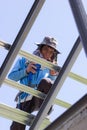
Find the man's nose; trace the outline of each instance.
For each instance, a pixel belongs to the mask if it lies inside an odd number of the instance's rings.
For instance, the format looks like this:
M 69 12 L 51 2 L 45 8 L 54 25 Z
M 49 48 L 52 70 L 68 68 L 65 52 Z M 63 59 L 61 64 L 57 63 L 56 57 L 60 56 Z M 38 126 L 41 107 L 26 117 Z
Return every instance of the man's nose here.
M 48 51 L 46 54 L 49 59 L 50 55 Z

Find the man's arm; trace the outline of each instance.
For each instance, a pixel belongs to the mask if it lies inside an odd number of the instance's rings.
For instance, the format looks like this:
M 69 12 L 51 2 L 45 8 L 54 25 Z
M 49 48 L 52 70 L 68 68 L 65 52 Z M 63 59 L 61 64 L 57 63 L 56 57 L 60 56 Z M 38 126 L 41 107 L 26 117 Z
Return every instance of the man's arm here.
M 18 60 L 11 71 L 8 76 L 8 78 L 12 80 L 19 81 L 20 79 L 25 77 L 26 76 L 27 76 L 25 65 L 25 63 L 21 60 L 23 59 L 18 59 Z

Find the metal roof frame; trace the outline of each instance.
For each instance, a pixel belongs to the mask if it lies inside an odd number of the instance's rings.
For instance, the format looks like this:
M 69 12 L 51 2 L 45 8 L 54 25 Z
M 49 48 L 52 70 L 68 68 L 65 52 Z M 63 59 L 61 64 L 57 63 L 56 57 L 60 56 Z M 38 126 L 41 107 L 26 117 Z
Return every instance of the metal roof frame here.
M 75 17 L 79 16 L 79 18 L 77 19 L 76 20 L 78 28 L 80 35 L 81 36 L 77 38 L 77 40 L 72 49 L 63 66 L 58 76 L 50 90 L 47 96 L 46 96 L 44 101 L 37 115 L 31 125 L 30 130 L 35 130 L 39 129 L 39 128 L 41 124 L 45 118 L 48 111 L 55 99 L 65 80 L 69 74 L 72 67 L 82 48 L 82 45 L 80 39 L 81 37 L 82 42 L 86 52 L 87 54 L 87 37 L 86 39 L 87 30 L 83 30 L 86 28 L 86 23 L 87 19 L 85 14 L 85 10 L 84 12 L 81 1 L 75 0 L 74 0 L 71 6 L 73 6 L 74 9 L 76 8 L 75 5 L 77 5 L 78 6 L 77 10 L 74 10 L 73 9 L 74 14 L 75 12 L 77 13 Z M 45 1 L 46 0 L 35 0 L 35 1 L 21 28 L 8 53 L 0 69 L 0 85 L 5 82 L 7 82 L 7 80 L 4 81 L 5 78 L 11 66 L 19 51 L 22 45 L 30 30 L 39 12 Z M 47 66 L 49 66 L 54 69 L 58 69 L 58 66 L 55 66 L 55 67 L 51 64 L 47 64 Z M 6 106 L 5 106 L 2 104 L 0 104 L 0 110 L 2 106 L 4 109 L 5 107 L 5 111 L 7 111 Z M 36 92 L 36 93 L 33 94 L 37 94 L 34 96 L 38 96 L 39 95 L 41 99 L 41 93 Z M 82 10 L 81 11 L 79 7 L 75 2 L 80 2 L 81 3 L 79 3 Z M 78 76 L 76 75 L 71 76 L 75 79 Z M 81 77 L 78 77 L 77 80 L 80 81 Z M 24 91 L 28 91 L 30 93 L 30 90 L 24 89 Z M 28 118 L 27 122 L 30 122 L 30 118 Z M 22 52 L 23 55 L 23 51 L 21 51 L 20 51 L 20 55 L 21 53 Z M 14 114 L 16 112 L 15 108 L 14 110 Z M 86 21 L 84 21 L 84 18 L 86 18 Z M 23 117 L 25 121 L 25 119 L 27 117 Z M 22 86 L 18 87 L 21 89 Z M 53 129 L 55 125 L 54 123 L 53 127 Z M 79 19 L 80 22 L 78 22 L 78 19 Z M 87 83 L 87 82 L 84 81 L 84 83 Z M 31 92 L 32 94 L 33 92 L 31 90 Z M 5 115 L 3 113 L 3 112 L 1 114 Z M 20 118 L 18 121 L 20 122 Z M 22 119 L 22 123 L 24 123 L 23 121 Z M 72 2 L 70 0 L 68 1 Z M 84 36 L 82 35 L 83 33 L 84 35 Z M 12 116 L 11 120 L 13 118 Z M 80 27 L 81 24 L 81 29 Z M 41 63 L 42 65 L 42 60 Z M 82 81 L 83 83 L 83 78 Z M 81 14 L 82 12 L 82 16 Z M 8 106 L 7 108 L 9 108 Z M 2 45 L 3 47 L 3 44 Z M 15 87 L 16 89 L 16 86 Z M 15 119 L 15 116 L 14 117 Z

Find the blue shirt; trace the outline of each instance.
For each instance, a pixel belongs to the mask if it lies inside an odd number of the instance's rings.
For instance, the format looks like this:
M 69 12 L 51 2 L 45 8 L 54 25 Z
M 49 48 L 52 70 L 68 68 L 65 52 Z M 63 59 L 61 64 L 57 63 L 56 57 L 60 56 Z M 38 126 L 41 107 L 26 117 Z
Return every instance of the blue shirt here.
M 50 75 L 50 70 L 48 68 L 40 66 L 42 67 L 39 69 L 39 71 L 32 75 L 32 77 L 30 81 L 29 80 L 29 74 L 26 73 L 27 64 L 27 60 L 24 58 L 20 58 L 22 59 L 18 59 L 18 60 L 11 71 L 8 76 L 9 79 L 16 81 L 20 81 L 20 83 L 25 85 L 28 86 L 32 87 L 32 88 L 36 89 L 36 88 L 40 82 L 41 80 L 41 79 L 45 78 L 49 78 L 54 81 L 56 78 L 56 76 L 54 76 Z M 29 60 L 28 63 L 30 62 Z

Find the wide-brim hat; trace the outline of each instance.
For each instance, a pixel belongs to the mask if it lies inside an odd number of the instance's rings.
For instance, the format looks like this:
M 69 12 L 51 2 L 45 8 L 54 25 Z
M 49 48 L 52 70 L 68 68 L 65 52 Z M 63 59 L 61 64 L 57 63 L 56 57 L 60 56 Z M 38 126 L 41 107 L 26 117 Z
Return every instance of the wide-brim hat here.
M 35 43 L 36 45 L 40 47 L 44 45 L 52 47 L 59 55 L 60 53 L 57 49 L 57 45 L 58 43 L 54 38 L 50 37 L 45 37 L 41 43 Z

